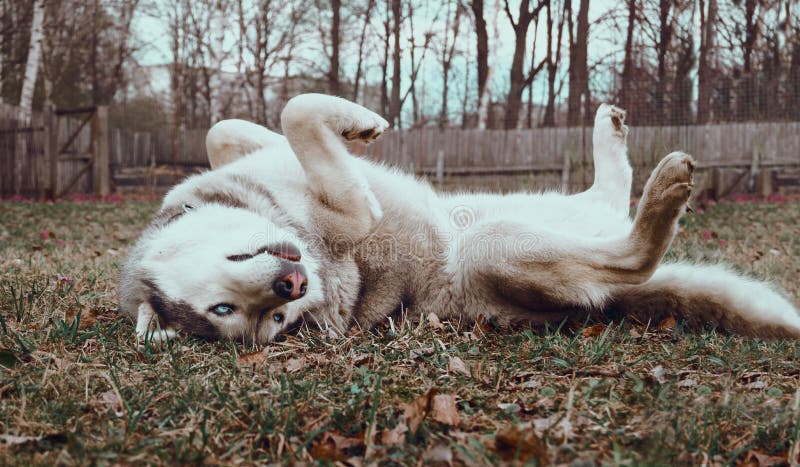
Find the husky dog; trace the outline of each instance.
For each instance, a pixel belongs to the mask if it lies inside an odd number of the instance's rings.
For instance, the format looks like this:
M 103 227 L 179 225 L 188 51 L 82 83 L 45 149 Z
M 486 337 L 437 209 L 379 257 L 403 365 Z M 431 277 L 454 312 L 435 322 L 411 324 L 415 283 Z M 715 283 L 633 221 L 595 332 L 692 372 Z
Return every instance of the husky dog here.
M 698 325 L 709 325 L 746 335 L 766 337 L 799 337 L 800 317 L 792 302 L 766 284 L 748 279 L 720 266 L 662 262 L 689 201 L 694 160 L 682 152 L 669 153 L 658 165 L 647 182 L 634 219 L 629 217 L 632 170 L 627 157 L 624 111 L 606 104 L 597 111 L 593 138 L 595 175 L 593 187 L 579 194 L 438 194 L 426 183 L 392 169 L 348 154 L 345 140 L 373 141 L 389 126 L 383 118 L 357 104 L 332 96 L 305 94 L 289 100 L 281 116 L 284 137 L 252 123 L 232 119 L 218 123 L 207 134 L 207 151 L 213 170 L 187 179 L 167 193 L 159 213 L 134 247 L 120 275 L 120 310 L 136 320 L 138 337 L 165 341 L 179 331 L 209 339 L 238 339 L 265 344 L 297 320 L 306 319 L 339 336 L 353 325 L 369 328 L 402 310 L 410 315 L 432 312 L 443 318 L 474 319 L 482 315 L 504 322 L 545 322 L 585 313 L 608 311 L 646 319 L 670 313 Z

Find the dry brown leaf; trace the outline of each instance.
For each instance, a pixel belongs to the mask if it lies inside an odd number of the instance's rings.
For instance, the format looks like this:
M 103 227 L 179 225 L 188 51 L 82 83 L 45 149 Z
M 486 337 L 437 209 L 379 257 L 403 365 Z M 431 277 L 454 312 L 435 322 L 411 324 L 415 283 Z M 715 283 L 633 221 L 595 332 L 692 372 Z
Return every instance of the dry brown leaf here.
M 502 460 L 507 462 L 516 461 L 520 463 L 526 463 L 535 459 L 539 465 L 547 465 L 547 452 L 545 444 L 536 434 L 532 427 L 518 427 L 514 425 L 510 425 L 497 431 L 494 442 L 495 442 L 494 448 Z
M 470 373 L 464 361 L 460 358 L 456 356 L 452 356 L 449 358 L 448 369 L 451 373 L 459 373 L 464 375 L 469 376 Z
M 122 401 L 121 401 L 115 390 L 110 390 L 100 394 L 90 402 L 90 406 L 100 411 L 104 411 L 108 409 L 112 410 L 118 418 L 124 414 Z
M 406 433 L 408 432 L 408 428 L 406 424 L 401 422 L 397 424 L 392 430 L 384 429 L 381 434 L 381 444 L 384 446 L 395 446 L 404 444 L 406 437 Z
M 439 318 L 435 313 L 431 312 L 432 313 L 428 313 L 427 318 L 428 324 L 433 328 L 438 330 L 442 330 L 446 327 L 442 324 Z
M 241 354 L 237 359 L 237 364 L 245 366 L 258 365 L 264 363 L 268 358 L 268 353 L 265 351 L 259 351 L 255 352 Z
M 756 467 L 765 467 L 786 466 L 790 465 L 788 461 L 787 457 L 773 456 L 761 453 L 752 449 L 746 455 L 744 461 L 740 465 Z
M 666 372 L 661 364 L 651 369 L 650 373 L 655 380 L 660 384 L 665 384 L 667 380 L 666 379 Z
M 315 460 L 342 461 L 348 461 L 351 457 L 347 451 L 352 448 L 359 448 L 364 446 L 364 440 L 360 438 L 354 438 L 346 437 L 330 432 L 325 432 L 320 440 L 312 444 L 311 455 Z
M 431 418 L 436 421 L 448 425 L 454 426 L 459 424 L 460 420 L 454 396 L 449 394 L 437 394 L 432 397 Z
M 437 388 L 432 388 L 424 394 L 418 397 L 410 403 L 404 405 L 404 410 L 403 419 L 412 434 L 416 433 L 423 420 L 430 415 L 432 419 L 443 424 L 456 425 L 460 422 L 460 418 L 457 409 L 454 395 L 446 394 L 440 394 Z
M 594 337 L 602 335 L 605 331 L 607 327 L 605 324 L 599 323 L 587 327 L 582 330 L 582 337 L 587 338 Z
M 306 361 L 304 357 L 300 357 L 298 358 L 292 358 L 287 361 L 283 366 L 283 367 L 287 372 L 292 373 L 296 372 L 306 366 Z
M 673 316 L 668 316 L 661 321 L 656 327 L 655 329 L 661 331 L 673 331 L 676 325 L 676 320 Z
M 435 389 L 430 389 L 428 392 L 418 397 L 410 403 L 404 405 L 404 413 L 403 418 L 411 433 L 416 433 L 419 426 L 430 410 L 431 399 L 438 391 Z
M 97 323 L 97 315 L 96 311 L 90 308 L 85 308 L 80 311 L 80 320 L 78 323 L 78 329 L 82 330 L 92 326 Z M 69 324 L 73 323 L 78 317 L 78 309 L 70 308 L 66 312 L 65 317 L 65 321 Z
M 440 465 L 438 464 L 452 465 L 453 459 L 453 454 L 451 449 L 446 444 L 435 444 L 437 445 L 430 446 L 423 454 L 422 458 L 426 465 Z

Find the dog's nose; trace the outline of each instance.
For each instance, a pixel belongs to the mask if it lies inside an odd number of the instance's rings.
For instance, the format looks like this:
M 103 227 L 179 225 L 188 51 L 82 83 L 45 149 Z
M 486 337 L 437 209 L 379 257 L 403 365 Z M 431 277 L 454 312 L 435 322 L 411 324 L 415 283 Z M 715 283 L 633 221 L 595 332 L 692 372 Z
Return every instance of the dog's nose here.
M 306 293 L 308 283 L 304 267 L 300 264 L 293 264 L 285 263 L 285 266 L 279 274 L 272 286 L 274 292 L 280 297 L 289 300 L 295 300 L 303 297 Z

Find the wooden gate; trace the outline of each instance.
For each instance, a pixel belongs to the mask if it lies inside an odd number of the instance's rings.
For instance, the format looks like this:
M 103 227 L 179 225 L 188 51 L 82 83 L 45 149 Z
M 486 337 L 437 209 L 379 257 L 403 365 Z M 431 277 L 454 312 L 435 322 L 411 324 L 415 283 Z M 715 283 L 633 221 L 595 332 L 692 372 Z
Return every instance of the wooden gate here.
M 91 170 L 91 181 L 94 195 L 100 197 L 109 196 L 111 187 L 109 161 L 108 126 L 108 106 L 98 106 L 57 110 L 48 105 L 43 114 L 44 124 L 44 158 L 48 161 L 49 173 L 47 174 L 48 182 L 40 185 L 47 186 L 46 195 L 52 199 L 59 198 L 70 192 L 83 175 Z M 66 140 L 60 144 L 59 139 L 59 131 L 60 117 L 75 117 L 82 117 L 80 124 L 66 135 Z M 91 124 L 91 146 L 88 152 L 73 149 L 73 145 L 87 124 Z M 82 168 L 61 183 L 60 162 L 73 161 L 82 163 Z

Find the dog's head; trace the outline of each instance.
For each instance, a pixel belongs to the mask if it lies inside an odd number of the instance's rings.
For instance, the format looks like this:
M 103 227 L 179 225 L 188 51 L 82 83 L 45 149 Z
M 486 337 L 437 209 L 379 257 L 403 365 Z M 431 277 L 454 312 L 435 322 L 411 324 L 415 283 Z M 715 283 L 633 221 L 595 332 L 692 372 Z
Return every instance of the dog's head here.
M 120 304 L 122 311 L 137 318 L 137 332 L 141 334 L 156 320 L 162 329 L 172 329 L 208 339 L 235 339 L 258 343 L 268 342 L 299 319 L 302 302 L 313 298 L 308 296 L 311 288 L 318 288 L 315 264 L 306 257 L 307 250 L 302 241 L 262 216 L 244 209 L 214 204 L 191 206 L 185 205 L 162 208 L 150 229 L 143 234 L 122 271 L 120 286 Z

